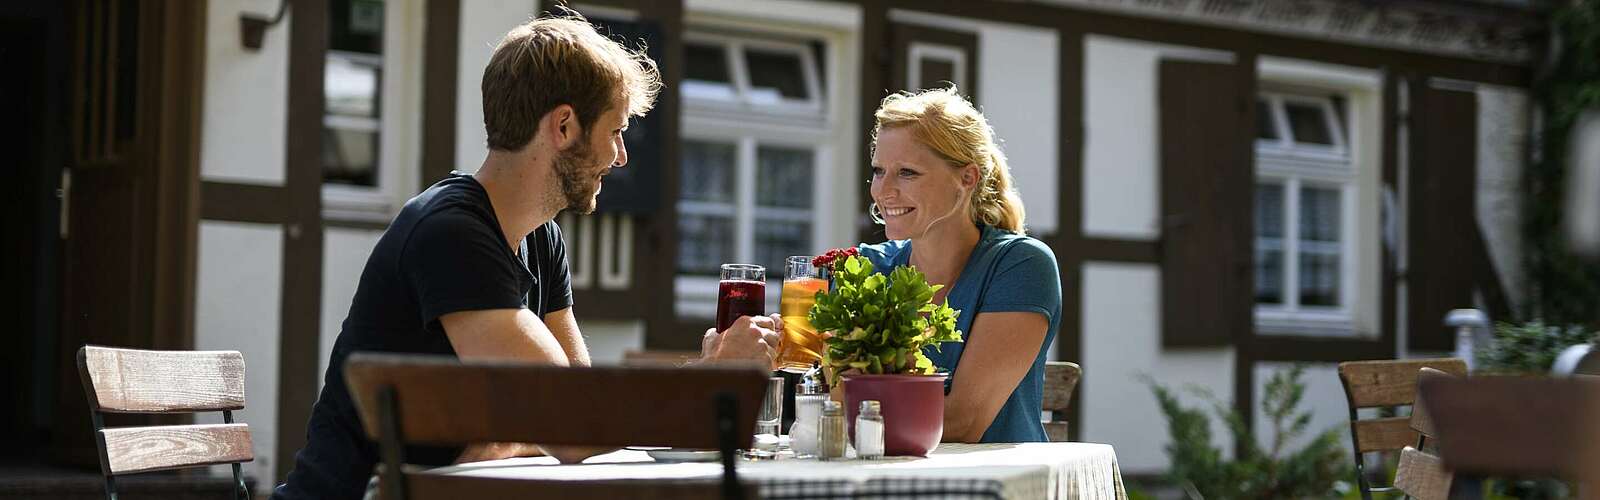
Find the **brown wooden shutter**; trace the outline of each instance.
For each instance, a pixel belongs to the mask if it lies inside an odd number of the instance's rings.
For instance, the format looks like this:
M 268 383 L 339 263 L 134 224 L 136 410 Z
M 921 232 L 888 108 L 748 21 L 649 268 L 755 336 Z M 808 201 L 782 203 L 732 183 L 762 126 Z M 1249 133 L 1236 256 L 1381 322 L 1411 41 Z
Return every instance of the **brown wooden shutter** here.
M 1454 348 L 1454 334 L 1442 324 L 1450 309 L 1474 307 L 1472 293 L 1482 244 L 1477 231 L 1475 203 L 1476 173 L 1477 101 L 1474 92 L 1438 89 L 1425 85 L 1414 85 L 1410 113 L 1412 152 L 1409 168 L 1407 211 L 1407 268 L 1405 272 L 1408 346 L 1416 350 L 1446 351 Z
M 914 90 L 948 87 L 948 82 L 955 82 L 960 93 L 976 100 L 977 88 L 978 39 L 975 33 L 948 30 L 912 24 L 894 23 L 892 27 L 891 87 L 889 91 Z M 920 54 L 913 59 L 913 47 L 958 53 L 962 55 L 959 66 L 948 59 L 938 56 L 936 52 Z M 917 74 L 916 81 L 911 81 L 913 72 Z
M 1160 247 L 1162 270 L 1163 345 L 1170 347 L 1227 345 L 1235 335 L 1248 334 L 1253 326 L 1253 228 L 1252 209 L 1254 189 L 1252 97 L 1237 65 L 1177 61 L 1161 61 L 1159 98 L 1162 232 Z

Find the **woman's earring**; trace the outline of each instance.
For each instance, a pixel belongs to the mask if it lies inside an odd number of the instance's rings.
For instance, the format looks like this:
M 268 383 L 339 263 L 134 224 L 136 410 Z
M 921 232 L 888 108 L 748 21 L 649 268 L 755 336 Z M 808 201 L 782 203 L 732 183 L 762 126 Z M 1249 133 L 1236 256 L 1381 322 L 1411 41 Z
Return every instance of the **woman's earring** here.
M 869 215 L 874 222 L 880 225 L 884 225 L 885 223 L 878 206 L 874 201 L 869 204 Z

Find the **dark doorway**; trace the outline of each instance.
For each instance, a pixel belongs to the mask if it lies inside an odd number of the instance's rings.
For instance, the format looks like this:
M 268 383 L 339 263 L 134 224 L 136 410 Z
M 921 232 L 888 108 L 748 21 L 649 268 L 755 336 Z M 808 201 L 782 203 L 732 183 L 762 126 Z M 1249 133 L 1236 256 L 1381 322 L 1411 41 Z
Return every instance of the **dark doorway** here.
M 0 448 L 0 459 L 7 463 L 25 462 L 39 455 L 50 442 L 58 384 L 56 375 L 60 359 L 56 356 L 59 307 L 60 202 L 57 194 L 67 146 L 61 84 L 67 77 L 64 53 L 66 44 L 65 10 L 61 2 L 7 2 L 0 6 L 0 67 L 7 68 L 7 76 L 0 78 L 0 151 L 5 151 L 11 160 L 6 182 L 0 184 L 0 203 L 4 203 L 5 255 L 0 260 L 0 280 L 15 293 L 16 299 L 0 301 L 0 316 L 10 333 L 7 349 L 0 349 L 0 378 L 9 381 L 3 394 L 4 410 L 0 412 L 0 428 L 8 429 L 15 444 Z

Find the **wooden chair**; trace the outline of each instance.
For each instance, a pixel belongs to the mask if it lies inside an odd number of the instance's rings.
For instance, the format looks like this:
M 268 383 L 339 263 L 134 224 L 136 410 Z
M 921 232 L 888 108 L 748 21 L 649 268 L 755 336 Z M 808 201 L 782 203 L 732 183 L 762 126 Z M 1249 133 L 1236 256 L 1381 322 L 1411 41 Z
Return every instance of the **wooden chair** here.
M 653 367 L 681 367 L 694 360 L 699 359 L 701 355 L 698 351 L 658 350 L 629 350 L 624 352 L 623 365 L 628 366 Z
M 1042 410 L 1051 412 L 1052 416 L 1051 420 L 1043 423 L 1049 442 L 1069 442 L 1067 415 L 1073 393 L 1082 373 L 1081 367 L 1075 363 L 1070 362 L 1050 361 L 1046 363 L 1042 395 Z
M 1580 487 L 1579 498 L 1600 499 L 1600 414 L 1600 382 L 1574 378 L 1560 379 L 1525 377 L 1475 377 L 1470 379 L 1432 378 L 1423 381 L 1420 387 L 1421 397 L 1439 436 L 1439 455 L 1444 465 L 1457 473 L 1449 498 L 1483 498 L 1482 476 L 1562 477 L 1576 481 Z
M 1339 363 L 1338 371 L 1347 399 L 1357 478 L 1363 500 L 1371 500 L 1373 493 L 1390 493 L 1398 491 L 1391 486 L 1373 486 L 1366 478 L 1364 453 L 1373 452 L 1399 452 L 1407 446 L 1418 442 L 1418 433 L 1410 428 L 1410 417 L 1396 417 L 1361 419 L 1357 411 L 1362 409 L 1411 405 L 1415 402 L 1418 373 L 1423 368 L 1431 368 L 1450 374 L 1465 377 L 1467 370 L 1464 360 L 1452 358 L 1434 359 L 1361 361 Z
M 236 351 L 155 351 L 86 346 L 78 350 L 77 363 L 91 413 L 107 498 L 117 499 L 115 476 L 128 474 L 223 464 L 231 464 L 236 493 L 239 498 L 249 498 L 239 463 L 253 461 L 252 443 L 248 425 L 233 422 L 232 411 L 245 408 L 243 355 Z M 128 427 L 105 427 L 103 413 L 175 414 L 221 411 L 225 423 L 218 425 L 183 425 Z
M 753 486 L 739 484 L 735 470 L 736 450 L 752 437 L 759 403 L 766 386 L 767 374 L 757 369 L 720 367 L 674 369 L 641 367 L 570 368 L 506 362 L 461 362 L 452 357 L 358 353 L 345 364 L 346 380 L 368 437 L 380 443 L 380 495 L 388 499 L 512 498 L 539 495 L 555 498 L 755 498 Z M 404 444 L 458 445 L 476 442 L 532 442 L 550 445 L 612 446 L 643 445 L 722 450 L 723 480 L 690 483 L 655 481 L 525 481 L 441 475 L 405 463 Z
M 1408 426 L 1419 434 L 1417 447 L 1408 446 L 1402 449 L 1395 479 L 1395 488 L 1409 496 L 1421 500 L 1447 500 L 1454 475 L 1443 467 L 1441 459 L 1433 452 L 1438 447 L 1437 433 L 1425 405 L 1420 400 L 1413 404 Z M 1440 377 L 1449 378 L 1454 376 L 1436 369 L 1425 367 L 1420 369 L 1418 376 L 1419 387 L 1427 380 Z

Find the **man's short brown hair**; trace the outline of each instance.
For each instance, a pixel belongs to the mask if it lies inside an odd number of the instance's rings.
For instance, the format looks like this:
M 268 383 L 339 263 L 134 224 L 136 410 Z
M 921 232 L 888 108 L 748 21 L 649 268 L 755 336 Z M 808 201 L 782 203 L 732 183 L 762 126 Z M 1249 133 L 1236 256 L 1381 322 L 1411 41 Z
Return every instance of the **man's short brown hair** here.
M 625 99 L 629 116 L 641 116 L 650 110 L 661 87 L 660 75 L 655 63 L 641 52 L 632 50 L 599 34 L 585 18 L 571 11 L 564 14 L 536 19 L 511 29 L 496 48 L 482 78 L 483 107 L 488 146 L 491 150 L 514 151 L 522 149 L 534 136 L 540 119 L 561 104 L 571 105 L 577 115 L 579 125 L 587 130 L 601 113 L 609 110 L 618 99 Z

